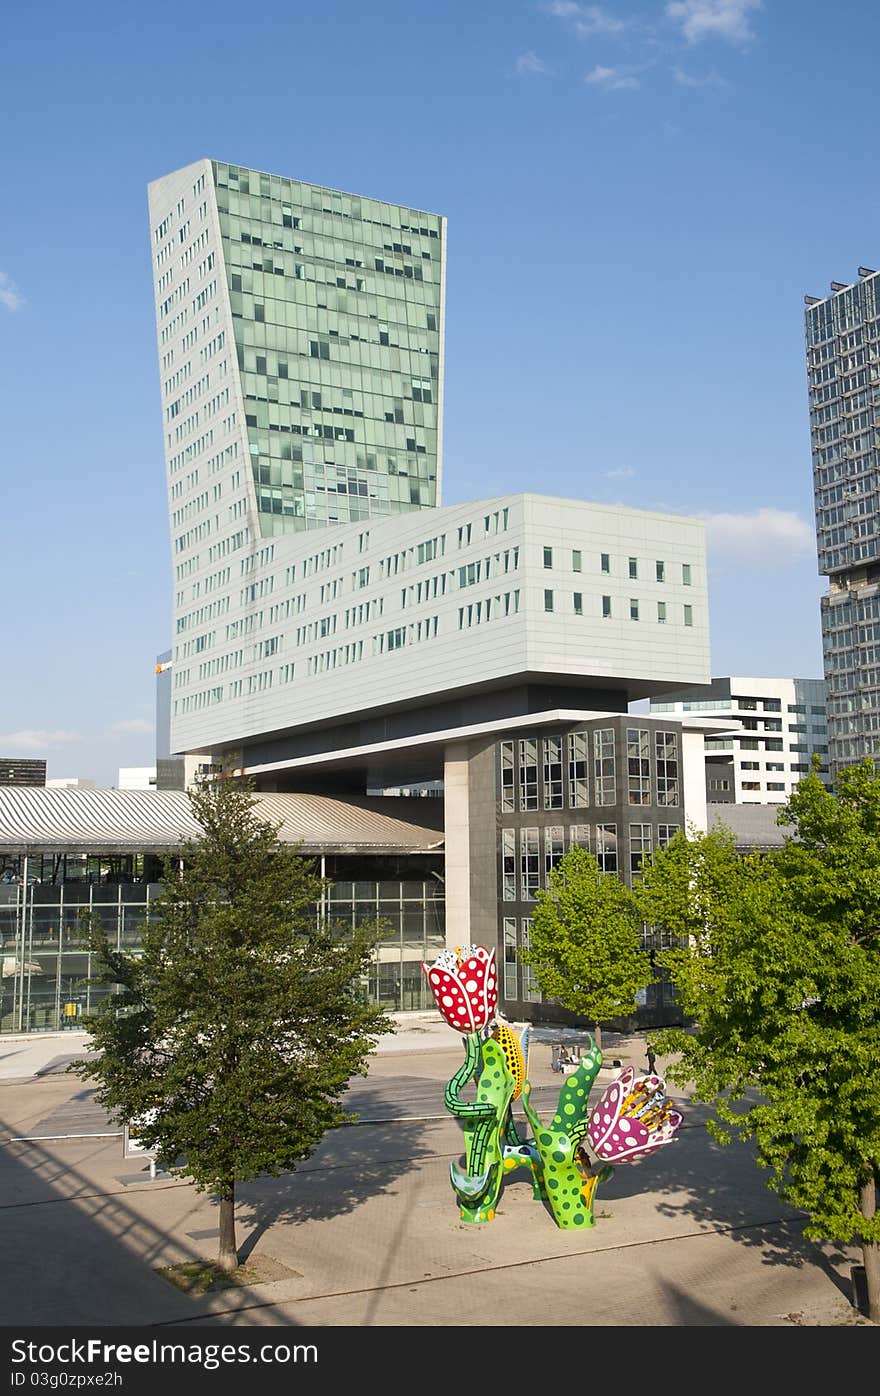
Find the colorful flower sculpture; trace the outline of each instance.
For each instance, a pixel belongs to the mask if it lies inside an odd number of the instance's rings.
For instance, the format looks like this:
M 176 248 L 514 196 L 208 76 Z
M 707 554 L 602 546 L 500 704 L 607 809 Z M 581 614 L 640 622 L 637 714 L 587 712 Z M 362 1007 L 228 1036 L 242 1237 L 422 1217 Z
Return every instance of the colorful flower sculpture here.
M 606 1090 L 590 1116 L 587 1134 L 590 1147 L 597 1158 L 609 1163 L 624 1161 L 649 1153 L 670 1142 L 682 1121 L 682 1115 L 674 1109 L 664 1093 L 665 1083 L 659 1076 L 651 1075 L 636 1078 L 634 1068 L 628 1065 Z
M 634 1067 L 625 1067 L 591 1110 L 589 1096 L 603 1059 L 591 1037 L 574 1072 L 564 1082 L 553 1119 L 545 1126 L 531 1104 L 523 1050 L 528 1028 L 521 1041 L 505 1023 L 494 1023 L 498 994 L 495 952 L 480 946 L 443 951 L 432 965 L 421 965 L 439 1010 L 447 1023 L 464 1037 L 465 1061 L 446 1086 L 445 1106 L 460 1121 L 464 1138 L 464 1171 L 453 1161 L 450 1176 L 462 1222 L 480 1223 L 493 1220 L 506 1175 L 521 1167 L 530 1170 L 534 1197 L 547 1205 L 560 1229 L 582 1229 L 594 1225 L 593 1203 L 597 1186 L 614 1172 L 611 1165 L 648 1154 L 671 1141 L 683 1119 L 664 1094 L 664 1080 L 652 1074 L 636 1078 Z M 511 1106 L 519 1095 L 534 1138 L 522 1139 Z M 473 1082 L 471 1097 L 466 1099 L 462 1092 Z
M 482 1031 L 491 1021 L 495 1013 L 498 995 L 495 953 L 482 946 L 442 951 L 432 966 L 422 966 L 440 1012 L 450 1026 L 460 1033 L 468 1034 Z

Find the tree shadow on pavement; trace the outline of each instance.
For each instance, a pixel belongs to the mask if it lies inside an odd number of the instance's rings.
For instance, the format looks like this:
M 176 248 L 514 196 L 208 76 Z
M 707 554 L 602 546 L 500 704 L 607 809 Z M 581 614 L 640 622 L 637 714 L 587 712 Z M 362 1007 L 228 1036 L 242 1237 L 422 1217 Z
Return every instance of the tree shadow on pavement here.
M 850 1278 L 839 1273 L 853 1262 L 853 1252 L 842 1247 L 810 1241 L 801 1234 L 807 1219 L 802 1211 L 780 1200 L 767 1184 L 767 1175 L 758 1165 L 752 1143 L 735 1141 L 723 1146 L 709 1135 L 704 1124 L 715 1115 L 708 1105 L 683 1102 L 684 1121 L 673 1143 L 634 1163 L 616 1166 L 613 1177 L 599 1188 L 597 1206 L 649 1192 L 660 1217 L 677 1220 L 691 1218 L 695 1231 L 724 1230 L 742 1245 L 760 1250 L 764 1264 L 796 1267 L 819 1266 L 848 1300 L 852 1297 Z

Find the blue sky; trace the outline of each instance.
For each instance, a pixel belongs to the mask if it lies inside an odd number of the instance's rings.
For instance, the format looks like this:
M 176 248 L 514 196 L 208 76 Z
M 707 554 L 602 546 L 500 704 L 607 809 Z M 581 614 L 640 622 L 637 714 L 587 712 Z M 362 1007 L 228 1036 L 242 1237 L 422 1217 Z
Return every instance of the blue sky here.
M 610 0 L 601 6 L 564 1 L 464 0 L 233 4 L 51 3 L 6 17 L 0 115 L 6 138 L 0 209 L 0 422 L 2 426 L 4 639 L 0 755 L 47 755 L 50 776 L 77 775 L 115 784 L 117 766 L 152 762 L 154 656 L 170 643 L 170 562 L 146 204 L 147 181 L 205 155 L 445 213 L 449 219 L 444 503 L 523 489 L 706 515 L 708 521 L 713 673 L 819 675 L 821 658 L 802 323 L 803 296 L 855 278 L 858 264 L 880 265 L 875 95 L 880 9 L 864 0 Z

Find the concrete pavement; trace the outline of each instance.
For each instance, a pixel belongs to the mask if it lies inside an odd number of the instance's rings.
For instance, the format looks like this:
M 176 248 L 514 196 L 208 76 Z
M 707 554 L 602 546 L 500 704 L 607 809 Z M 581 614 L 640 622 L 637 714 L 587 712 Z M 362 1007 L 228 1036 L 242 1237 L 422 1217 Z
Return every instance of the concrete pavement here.
M 524 1180 L 507 1184 L 495 1221 L 479 1227 L 460 1224 L 448 1181 L 449 1162 L 461 1152 L 459 1126 L 449 1118 L 354 1126 L 328 1134 L 317 1154 L 294 1173 L 241 1186 L 237 1212 L 241 1250 L 273 1259 L 282 1278 L 197 1299 L 180 1294 L 154 1271 L 183 1259 L 212 1258 L 217 1246 L 217 1213 L 212 1201 L 183 1181 L 165 1178 L 151 1183 L 137 1160 L 123 1161 L 120 1140 L 92 1138 L 5 1146 L 0 1153 L 0 1202 L 7 1253 L 17 1259 L 0 1274 L 3 1323 L 305 1325 L 779 1326 L 863 1323 L 848 1304 L 849 1266 L 859 1255 L 849 1247 L 819 1247 L 802 1239 L 802 1219 L 768 1191 L 747 1147 L 715 1145 L 702 1126 L 702 1107 L 688 1106 L 678 1141 L 642 1162 L 620 1168 L 598 1192 L 596 1228 L 585 1234 L 558 1231 Z M 462 1057 L 454 1032 L 451 1049 L 429 1025 L 415 1037 L 430 1049 L 377 1052 L 360 1088 L 389 1113 L 403 1100 L 434 1099 Z M 0 1083 L 0 1126 L 7 1139 L 54 1110 L 66 1109 L 83 1084 L 52 1070 L 40 1077 Z M 534 1047 L 530 1076 L 548 1102 L 562 1079 L 550 1071 L 550 1048 Z M 620 1040 L 608 1048 L 623 1058 L 644 1049 L 639 1039 Z

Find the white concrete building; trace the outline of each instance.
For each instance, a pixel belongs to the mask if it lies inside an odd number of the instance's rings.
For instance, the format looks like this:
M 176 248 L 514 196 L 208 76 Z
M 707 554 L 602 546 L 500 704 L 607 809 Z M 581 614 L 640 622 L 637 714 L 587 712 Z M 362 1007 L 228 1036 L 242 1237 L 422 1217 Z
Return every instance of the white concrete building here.
M 828 777 L 828 745 L 824 680 L 814 679 L 731 676 L 712 679 L 710 687 L 694 687 L 650 700 L 650 714 L 699 715 L 739 721 L 739 732 L 705 737 L 707 797 L 710 802 L 783 804 L 803 776 L 809 772 L 814 753 L 821 757 L 823 779 Z

